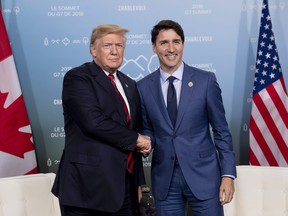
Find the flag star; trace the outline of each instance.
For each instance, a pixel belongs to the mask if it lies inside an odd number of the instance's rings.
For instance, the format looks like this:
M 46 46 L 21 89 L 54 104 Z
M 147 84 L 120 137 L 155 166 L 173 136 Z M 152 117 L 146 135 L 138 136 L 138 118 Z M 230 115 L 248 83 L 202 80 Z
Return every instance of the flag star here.
M 273 45 L 269 44 L 268 47 L 268 48 L 270 51 L 273 47 Z
M 272 30 L 272 26 L 271 17 L 269 13 L 268 7 L 267 0 L 263 0 L 261 16 L 259 34 L 258 45 L 256 59 L 254 72 L 255 72 L 254 84 L 254 88 L 253 95 L 261 91 L 265 88 L 271 85 L 277 79 L 283 75 L 280 73 L 281 69 L 277 48 L 275 42 L 275 37 Z
M 268 62 L 264 62 L 263 66 L 266 67 L 268 67 Z
M 270 58 L 270 55 L 272 54 L 268 53 L 264 56 L 266 56 L 266 59 Z
M 271 79 L 275 78 L 275 74 L 273 73 L 272 73 L 269 75 Z

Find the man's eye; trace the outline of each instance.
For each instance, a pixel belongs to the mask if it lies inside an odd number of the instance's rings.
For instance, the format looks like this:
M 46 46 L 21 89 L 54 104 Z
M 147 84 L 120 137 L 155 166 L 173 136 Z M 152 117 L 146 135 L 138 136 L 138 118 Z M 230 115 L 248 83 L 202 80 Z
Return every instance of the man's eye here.
M 123 49 L 124 45 L 122 44 L 118 44 L 116 45 L 117 49 Z
M 104 49 L 110 49 L 111 47 L 111 45 L 109 44 L 105 44 L 103 45 Z

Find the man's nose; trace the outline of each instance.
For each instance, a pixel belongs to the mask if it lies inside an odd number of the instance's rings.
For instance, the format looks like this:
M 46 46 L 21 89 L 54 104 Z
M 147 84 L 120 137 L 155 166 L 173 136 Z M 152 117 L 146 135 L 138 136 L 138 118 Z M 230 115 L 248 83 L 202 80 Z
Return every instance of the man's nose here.
M 174 51 L 174 47 L 173 43 L 169 43 L 168 46 L 168 50 L 169 52 L 173 52 Z
M 111 53 L 115 54 L 118 53 L 118 50 L 116 45 L 114 44 L 115 45 L 111 45 Z

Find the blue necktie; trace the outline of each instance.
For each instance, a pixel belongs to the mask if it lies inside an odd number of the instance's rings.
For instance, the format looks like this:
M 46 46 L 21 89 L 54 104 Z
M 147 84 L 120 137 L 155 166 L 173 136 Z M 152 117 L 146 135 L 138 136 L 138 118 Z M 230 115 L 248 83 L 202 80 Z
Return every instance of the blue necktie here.
M 167 95 L 167 107 L 168 113 L 170 117 L 171 121 L 173 125 L 174 126 L 175 126 L 177 115 L 177 102 L 176 91 L 174 86 L 173 83 L 176 78 L 174 76 L 170 76 L 167 80 L 169 80 L 169 83 Z

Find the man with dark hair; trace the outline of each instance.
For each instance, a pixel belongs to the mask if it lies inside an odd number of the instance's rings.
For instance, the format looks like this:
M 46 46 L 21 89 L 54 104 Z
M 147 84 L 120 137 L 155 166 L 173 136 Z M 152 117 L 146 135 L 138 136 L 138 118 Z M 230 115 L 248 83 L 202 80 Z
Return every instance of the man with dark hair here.
M 155 200 L 157 216 L 184 216 L 186 211 L 186 203 L 190 206 L 193 216 L 223 216 L 223 205 L 231 201 L 234 193 L 234 184 L 233 180 L 236 176 L 236 168 L 231 135 L 225 116 L 225 112 L 222 100 L 221 91 L 214 73 L 205 71 L 189 66 L 183 62 L 182 58 L 184 47 L 184 32 L 178 23 L 171 20 L 162 20 L 151 30 L 151 36 L 153 51 L 157 54 L 161 67 L 138 82 L 138 89 L 140 94 L 143 120 L 143 133 L 151 138 L 153 150 L 151 174 L 152 182 L 152 190 Z M 213 135 L 211 134 L 210 127 L 212 128 Z

